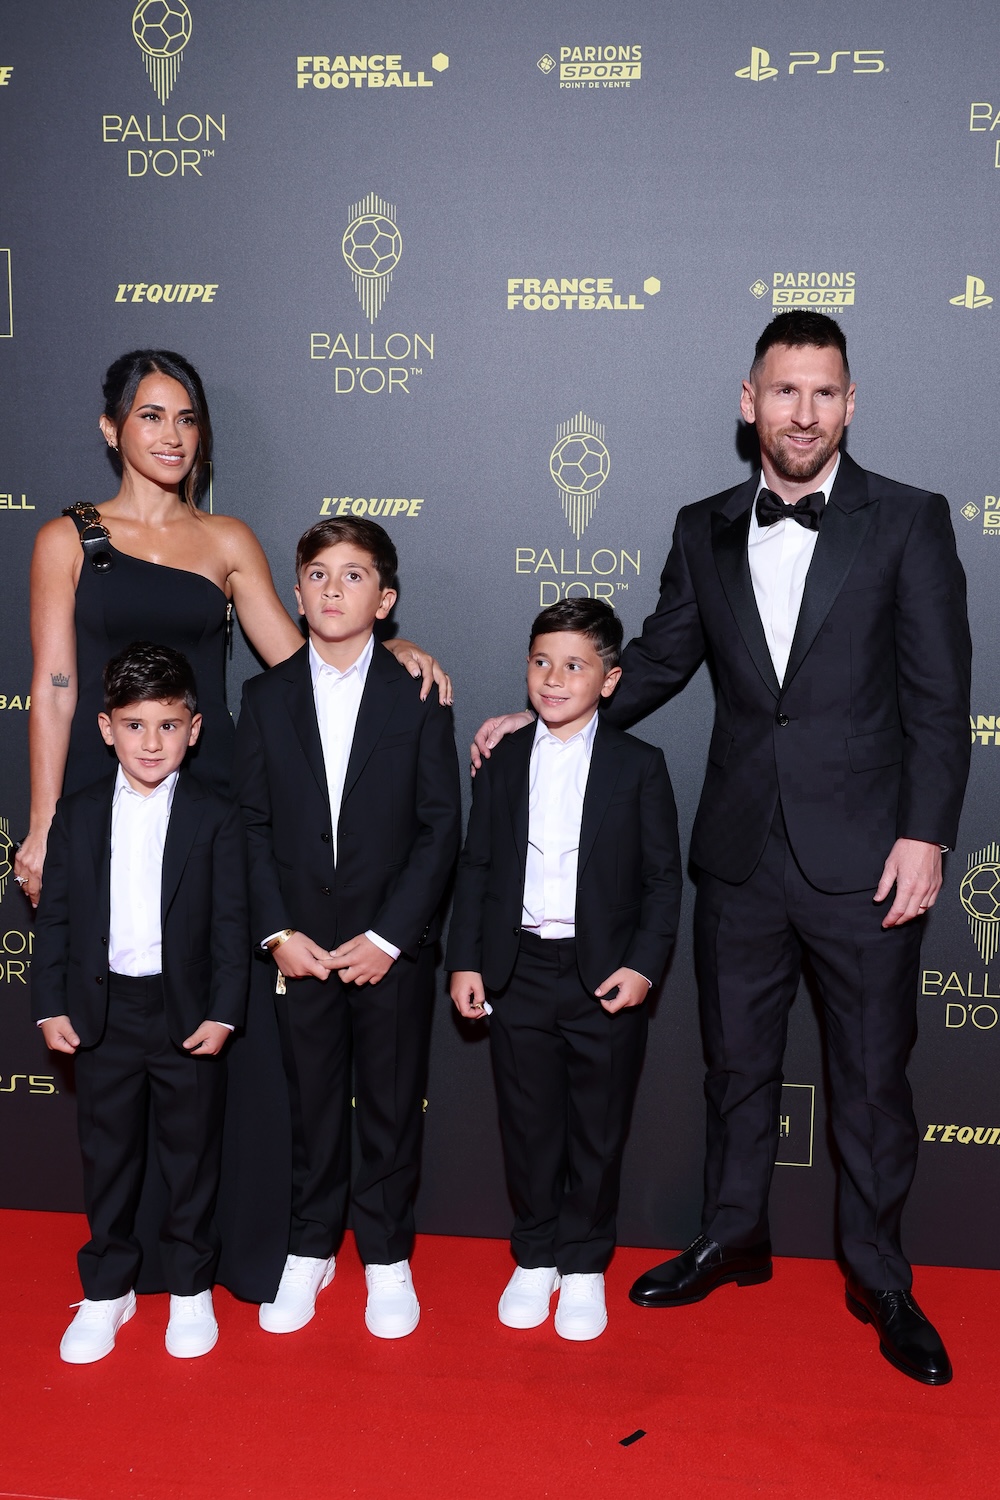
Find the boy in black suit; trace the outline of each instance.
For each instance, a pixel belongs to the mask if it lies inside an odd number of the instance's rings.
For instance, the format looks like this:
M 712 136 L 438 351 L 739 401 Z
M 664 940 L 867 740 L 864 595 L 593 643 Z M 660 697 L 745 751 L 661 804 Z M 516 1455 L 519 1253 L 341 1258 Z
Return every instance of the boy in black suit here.
M 353 1189 L 353 1226 L 369 1289 L 365 1324 L 375 1336 L 398 1339 L 414 1331 L 420 1314 L 409 1268 L 440 907 L 460 839 L 460 789 L 451 718 L 388 653 L 374 648 L 373 624 L 388 615 L 395 601 L 396 551 L 387 533 L 373 521 L 339 518 L 314 525 L 297 544 L 296 595 L 310 638 L 296 655 L 246 684 L 237 736 L 236 777 L 248 838 L 253 937 L 278 965 L 277 1008 L 293 1117 L 292 1209 L 287 1258 L 275 1299 L 260 1306 L 260 1326 L 272 1333 L 293 1333 L 313 1318 L 316 1297 L 334 1276 L 335 1255 L 346 1225 L 350 1193 L 351 1070 L 361 1161 Z
M 565 1339 L 597 1338 L 607 1324 L 603 1274 L 613 1251 L 622 1154 L 645 1047 L 647 993 L 662 975 L 676 932 L 681 886 L 676 810 L 662 752 L 599 722 L 598 703 L 612 694 L 620 675 L 621 625 L 610 606 L 599 600 L 573 597 L 543 610 L 533 623 L 528 661 L 528 694 L 539 720 L 501 743 L 477 775 L 468 833 L 460 862 L 447 956 L 453 1002 L 471 1020 L 490 1014 L 492 1054 L 508 1183 L 516 1214 L 511 1244 L 517 1267 L 498 1304 L 500 1322 L 526 1329 L 546 1321 L 552 1292 L 561 1285 L 554 1328 Z
M 219 1054 L 232 1029 L 243 1020 L 248 970 L 245 847 L 239 809 L 181 768 L 200 731 L 193 674 L 185 658 L 171 649 L 137 642 L 107 664 L 101 732 L 119 759 L 118 771 L 59 802 L 49 837 L 32 975 L 32 1011 L 51 1050 L 75 1054 L 79 1128 L 90 1239 L 77 1257 L 85 1297 L 59 1348 L 67 1363 L 91 1363 L 112 1351 L 117 1331 L 137 1310 L 133 1289 L 141 1255 L 133 1229 L 147 1147 L 148 1105 L 152 1099 L 153 1140 L 170 1198 L 160 1234 L 171 1305 L 165 1348 L 179 1358 L 207 1354 L 219 1337 L 210 1293 L 220 1245 L 212 1220 L 218 1186 L 225 1073 Z

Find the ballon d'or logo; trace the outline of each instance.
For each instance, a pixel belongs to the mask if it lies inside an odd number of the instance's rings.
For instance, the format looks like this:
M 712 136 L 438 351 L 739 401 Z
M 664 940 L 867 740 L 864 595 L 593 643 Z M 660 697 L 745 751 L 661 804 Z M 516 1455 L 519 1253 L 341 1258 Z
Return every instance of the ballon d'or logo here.
M 557 426 L 557 441 L 550 454 L 549 465 L 551 476 L 561 492 L 564 515 L 576 539 L 580 540 L 595 511 L 602 487 L 610 473 L 610 454 L 604 442 L 604 427 L 580 412 L 573 419 Z
M 383 305 L 394 271 L 400 260 L 402 248 L 401 235 L 395 221 L 395 208 L 371 193 L 365 199 L 350 208 L 351 218 L 342 240 L 342 256 L 351 272 L 359 302 L 370 322 L 374 323 Z
M 969 857 L 968 868 L 959 888 L 960 899 L 969 921 L 972 938 L 985 965 L 990 965 L 1000 945 L 1000 846 L 992 843 Z
M 165 105 L 178 76 L 184 50 L 192 35 L 192 17 L 185 0 L 139 0 L 132 15 L 132 30 L 135 41 L 144 55 L 147 73 L 160 102 Z

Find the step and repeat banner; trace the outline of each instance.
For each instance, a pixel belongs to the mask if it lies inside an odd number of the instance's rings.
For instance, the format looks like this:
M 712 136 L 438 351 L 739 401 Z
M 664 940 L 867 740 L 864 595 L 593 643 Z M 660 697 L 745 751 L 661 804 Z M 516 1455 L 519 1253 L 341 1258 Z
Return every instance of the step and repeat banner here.
M 859 388 L 849 451 L 868 468 L 948 494 L 969 583 L 976 652 L 972 775 L 959 847 L 947 857 L 947 885 L 927 926 L 912 1079 L 923 1146 L 904 1228 L 915 1261 L 1000 1266 L 1000 800 L 1000 655 L 994 623 L 1000 536 L 997 321 L 1000 304 L 1000 19 L 991 0 L 808 4 L 648 3 L 542 0 L 488 6 L 431 0 L 285 0 L 15 0 L 0 31 L 0 366 L 3 382 L 0 470 L 0 765 L 0 1204 L 55 1209 L 80 1207 L 72 1077 L 41 1044 L 28 1019 L 33 923 L 10 871 L 10 842 L 27 829 L 28 566 L 36 528 L 71 502 L 107 500 L 117 487 L 97 425 L 102 372 L 124 350 L 151 345 L 181 350 L 203 373 L 218 439 L 208 504 L 253 526 L 289 605 L 295 538 L 320 516 L 372 515 L 390 530 L 402 556 L 398 630 L 432 649 L 454 676 L 460 746 L 486 714 L 522 704 L 527 629 L 538 607 L 579 593 L 611 600 L 632 635 L 651 608 L 678 507 L 747 477 L 754 457 L 737 405 L 757 334 L 774 313 L 806 306 L 841 318 Z M 634 1244 L 680 1246 L 697 1230 L 703 1149 L 702 1062 L 691 957 L 689 885 L 678 952 L 658 1000 L 626 1163 L 620 1237 Z M 504 1235 L 509 1226 L 484 1028 L 458 1022 L 441 983 L 428 1093 L 420 1226 L 426 1231 Z M 792 1014 L 772 1215 L 779 1253 L 832 1255 L 835 1227 L 821 1037 L 806 985 Z M 714 703 L 705 670 L 639 732 L 666 750 L 687 842 L 704 768 Z M 227 678 L 232 706 L 256 663 L 238 634 Z

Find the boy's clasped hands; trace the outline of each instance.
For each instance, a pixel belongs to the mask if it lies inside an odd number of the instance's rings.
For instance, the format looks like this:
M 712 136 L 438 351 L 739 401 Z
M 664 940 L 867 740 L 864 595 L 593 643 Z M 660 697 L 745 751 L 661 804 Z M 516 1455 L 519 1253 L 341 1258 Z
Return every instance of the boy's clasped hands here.
M 322 980 L 335 969 L 343 982 L 359 985 L 378 983 L 387 973 L 395 960 L 375 944 L 363 933 L 343 943 L 333 950 L 327 950 L 301 932 L 295 932 L 272 952 L 274 959 L 285 978 L 301 978 L 309 976 Z

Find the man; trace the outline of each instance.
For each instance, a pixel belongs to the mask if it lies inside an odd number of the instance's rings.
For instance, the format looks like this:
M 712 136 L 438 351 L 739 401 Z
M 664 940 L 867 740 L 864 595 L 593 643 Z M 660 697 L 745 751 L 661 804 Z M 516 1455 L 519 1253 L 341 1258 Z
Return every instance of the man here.
M 833 1133 L 840 1157 L 839 1232 L 849 1271 L 847 1307 L 877 1330 L 883 1355 L 904 1373 L 933 1386 L 952 1378 L 945 1346 L 911 1296 L 911 1271 L 900 1244 L 900 1218 L 915 1166 L 918 1138 L 904 1066 L 914 1037 L 921 920 L 941 889 L 942 850 L 954 845 L 968 767 L 970 647 L 965 589 L 945 499 L 865 472 L 839 448 L 856 400 L 841 328 L 824 315 L 805 312 L 777 316 L 762 334 L 740 403 L 744 419 L 757 427 L 762 470 L 748 482 L 680 510 L 656 610 L 623 655 L 623 679 L 609 710 L 614 723 L 632 724 L 678 692 L 704 658 L 716 678 L 716 719 L 690 852 L 699 872 L 694 937 L 707 1071 L 708 1130 L 702 1234 L 686 1251 L 638 1279 L 629 1295 L 642 1307 L 676 1306 L 700 1300 L 724 1282 L 759 1283 L 772 1274 L 766 1206 L 776 1150 L 786 1024 L 805 952 L 818 981 L 826 1021 Z M 477 737 L 481 749 L 496 741 L 496 720 Z

